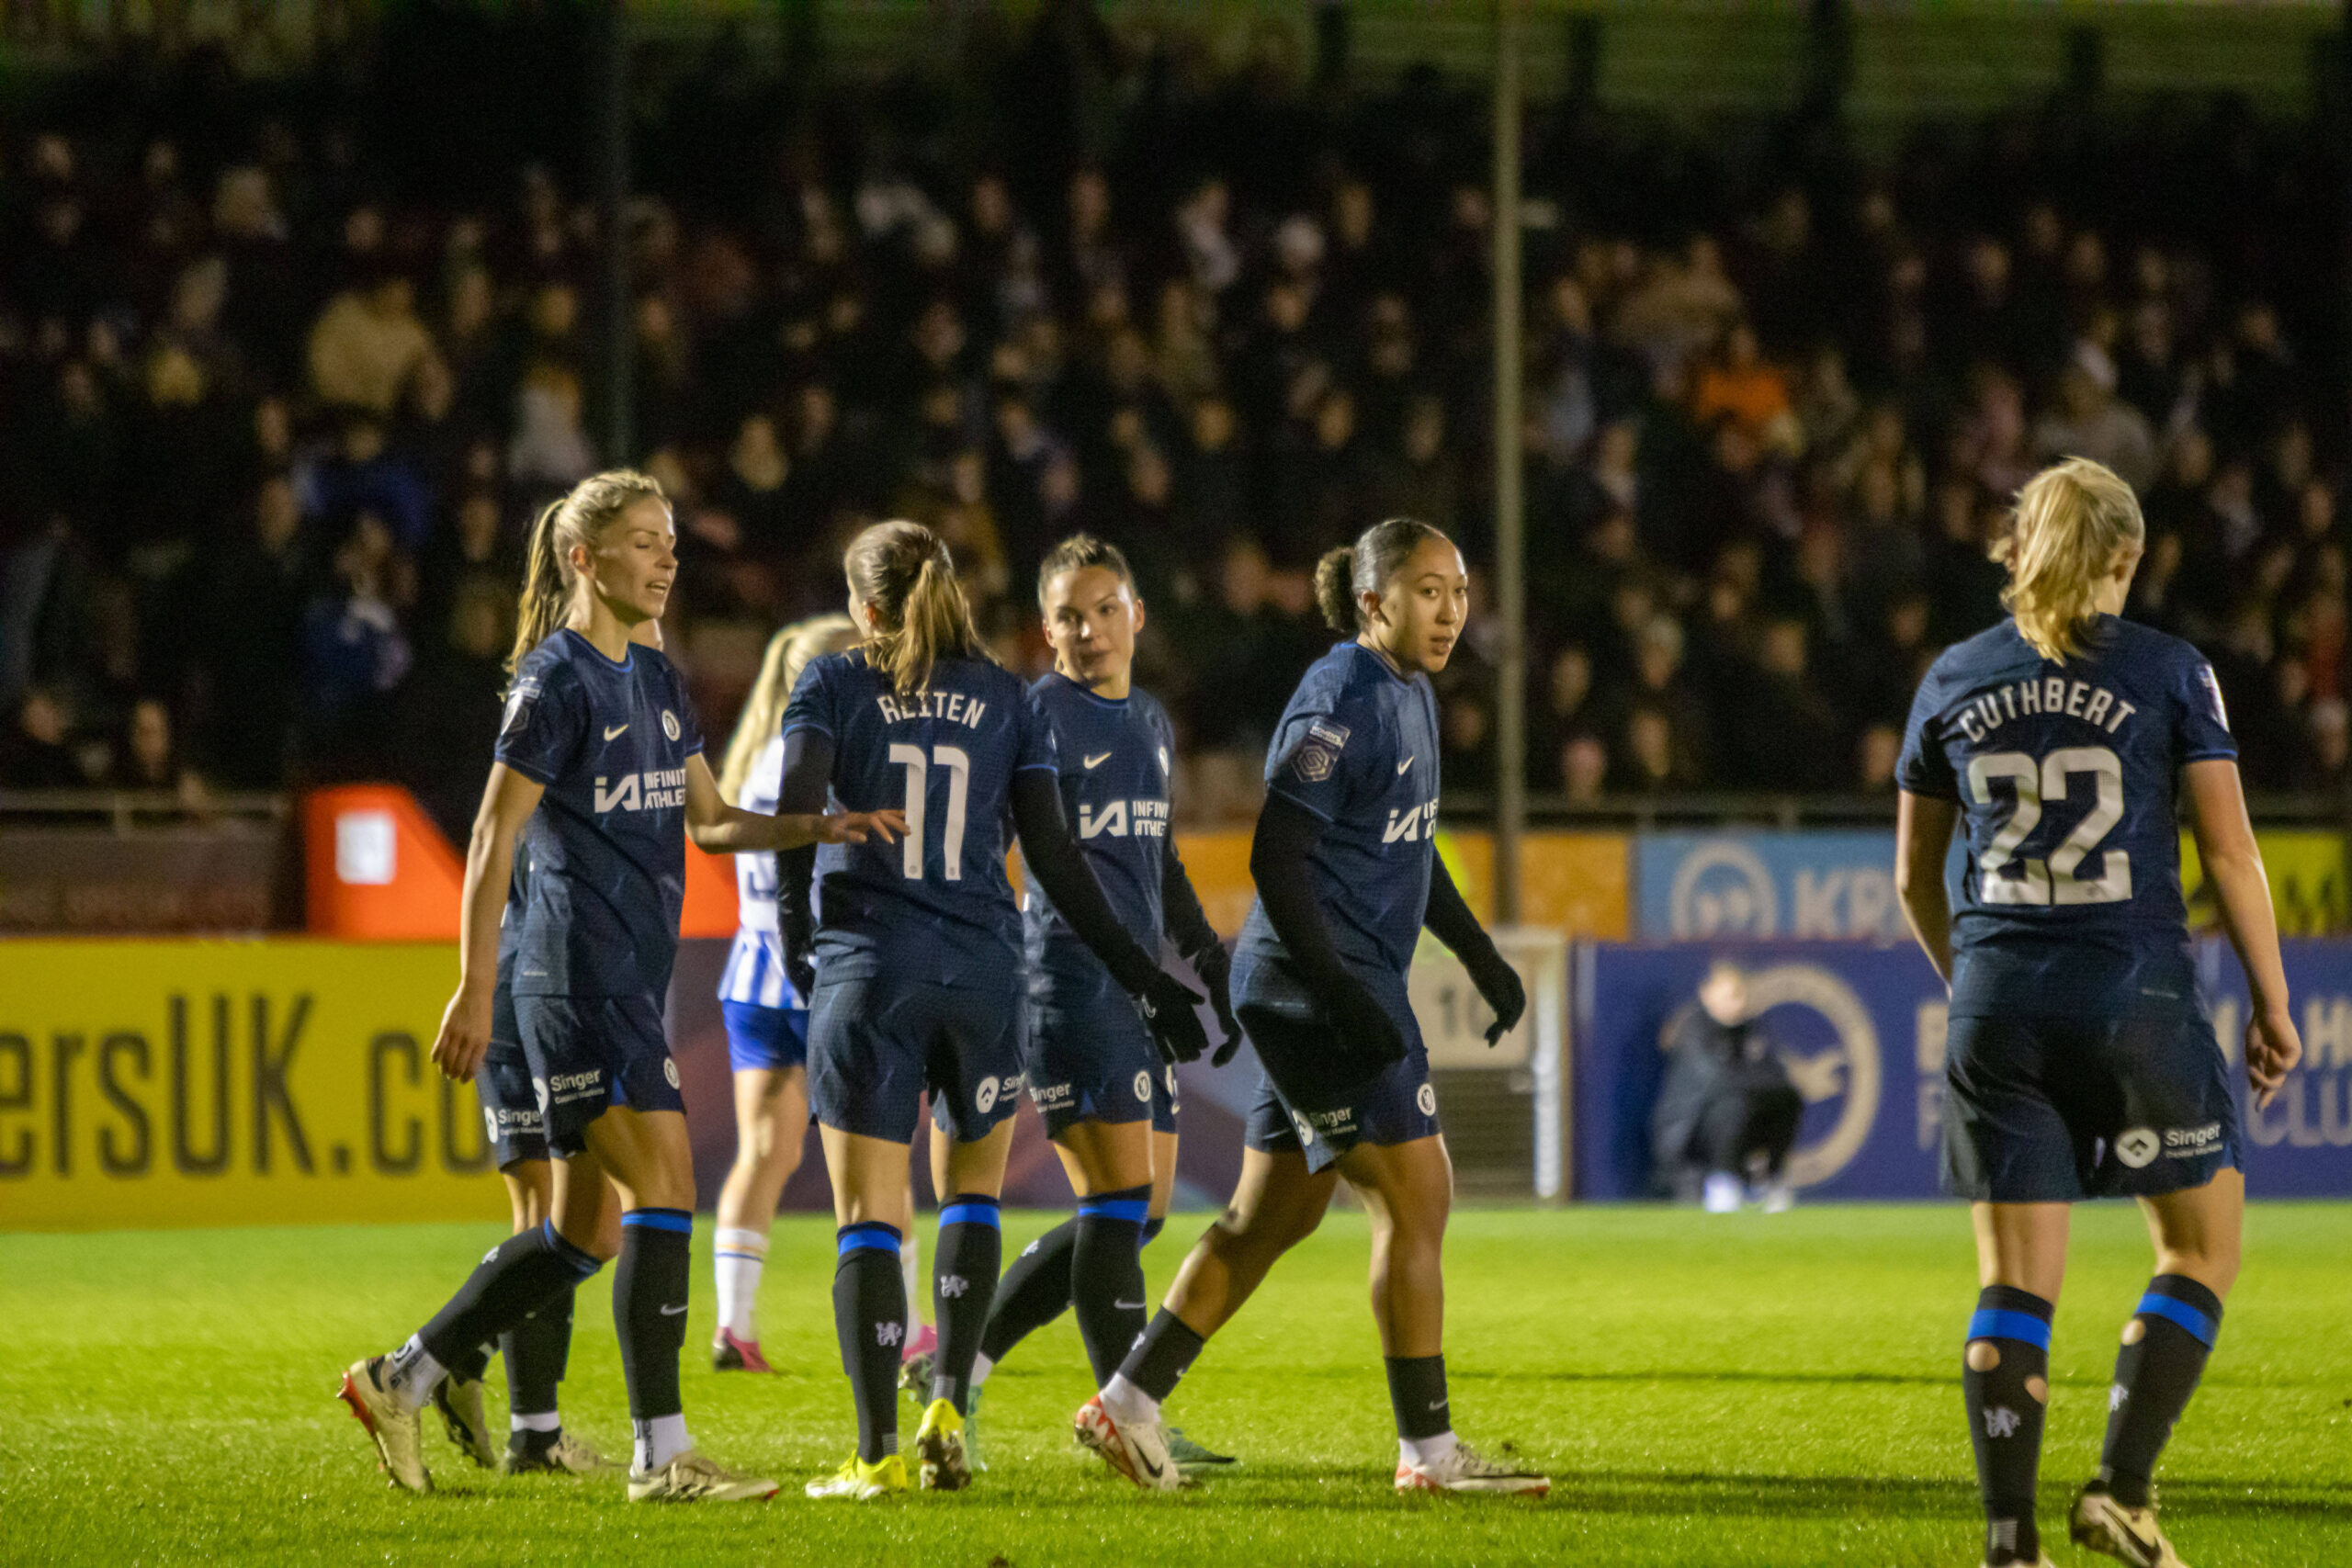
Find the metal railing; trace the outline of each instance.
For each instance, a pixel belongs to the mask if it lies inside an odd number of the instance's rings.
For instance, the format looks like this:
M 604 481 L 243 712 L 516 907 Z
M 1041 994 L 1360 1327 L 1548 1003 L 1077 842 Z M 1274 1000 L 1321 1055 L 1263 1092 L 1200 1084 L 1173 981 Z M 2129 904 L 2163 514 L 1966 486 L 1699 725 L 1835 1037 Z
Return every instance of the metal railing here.
M 171 790 L 55 789 L 51 790 L 0 790 L 0 833 L 12 822 L 49 827 L 101 826 L 124 838 L 138 830 L 167 826 L 250 825 L 265 822 L 275 828 L 291 819 L 294 797 L 282 792 L 186 793 Z

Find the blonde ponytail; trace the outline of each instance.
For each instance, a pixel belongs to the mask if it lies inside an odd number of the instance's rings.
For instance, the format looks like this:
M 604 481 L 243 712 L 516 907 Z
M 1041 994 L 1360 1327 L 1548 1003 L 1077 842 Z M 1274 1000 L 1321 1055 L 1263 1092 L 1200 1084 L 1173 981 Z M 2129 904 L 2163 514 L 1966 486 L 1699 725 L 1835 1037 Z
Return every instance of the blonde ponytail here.
M 528 540 L 524 584 L 517 604 L 515 640 L 505 665 L 510 676 L 532 649 L 561 626 L 577 575 L 569 558 L 574 546 L 593 549 L 601 532 L 637 502 L 649 499 L 669 505 L 659 481 L 634 470 L 613 470 L 591 476 L 539 513 Z
M 952 657 L 990 659 L 974 626 L 969 605 L 956 577 L 947 547 L 931 529 L 911 522 L 893 521 L 875 524 L 859 534 L 844 554 L 844 570 L 856 599 L 874 610 L 878 624 L 864 636 L 867 658 L 900 694 L 911 695 L 924 689 L 938 660 Z
M 727 749 L 718 782 L 721 795 L 731 804 L 741 805 L 741 791 L 765 743 L 775 738 L 785 708 L 805 666 L 820 655 L 854 646 L 858 638 L 850 617 L 834 612 L 797 623 L 777 631 L 770 640 L 758 675 Z
M 2108 467 L 2076 457 L 2036 474 L 2018 492 L 2012 531 L 2003 553 L 2011 579 L 2001 595 L 2021 635 L 2044 659 L 2061 663 L 2083 650 L 2083 635 L 2097 617 L 2096 596 L 2099 582 L 2113 573 L 2120 557 L 2143 547 L 2145 533 L 2142 513 L 2130 486 Z

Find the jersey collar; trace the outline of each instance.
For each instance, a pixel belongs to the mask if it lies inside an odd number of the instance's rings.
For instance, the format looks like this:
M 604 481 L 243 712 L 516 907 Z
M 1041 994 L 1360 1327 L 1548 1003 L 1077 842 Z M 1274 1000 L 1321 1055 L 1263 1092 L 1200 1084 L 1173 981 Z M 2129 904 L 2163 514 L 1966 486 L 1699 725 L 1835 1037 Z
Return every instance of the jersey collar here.
M 1410 680 L 1381 655 L 1351 637 L 1340 645 L 1365 660 L 1389 680 L 1404 684 L 1410 684 Z
M 1107 708 L 1123 709 L 1128 705 L 1130 698 L 1110 698 L 1100 695 L 1088 687 L 1069 678 L 1057 670 L 1047 671 L 1048 677 L 1059 682 L 1089 702 Z M 1131 682 L 1131 694 L 1134 688 Z
M 618 671 L 626 672 L 633 668 L 634 649 L 637 645 L 633 642 L 628 645 L 628 650 L 621 660 L 614 661 L 601 652 L 592 641 L 573 628 L 567 626 L 562 629 L 580 648 L 584 649 L 605 667 Z

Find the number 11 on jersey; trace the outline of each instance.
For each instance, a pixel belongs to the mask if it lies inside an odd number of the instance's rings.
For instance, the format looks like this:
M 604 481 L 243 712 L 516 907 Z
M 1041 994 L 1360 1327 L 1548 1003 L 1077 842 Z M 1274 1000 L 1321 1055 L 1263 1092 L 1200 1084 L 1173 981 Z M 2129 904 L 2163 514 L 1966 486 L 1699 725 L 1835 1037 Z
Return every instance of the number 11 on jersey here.
M 949 789 L 942 844 L 945 881 L 961 881 L 961 856 L 967 824 L 969 758 L 963 749 L 943 744 L 934 746 L 928 760 L 920 746 L 899 743 L 889 745 L 889 761 L 907 769 L 904 811 L 907 829 L 902 841 L 902 874 L 908 879 L 920 880 L 924 876 L 928 768 L 934 763 L 949 772 Z

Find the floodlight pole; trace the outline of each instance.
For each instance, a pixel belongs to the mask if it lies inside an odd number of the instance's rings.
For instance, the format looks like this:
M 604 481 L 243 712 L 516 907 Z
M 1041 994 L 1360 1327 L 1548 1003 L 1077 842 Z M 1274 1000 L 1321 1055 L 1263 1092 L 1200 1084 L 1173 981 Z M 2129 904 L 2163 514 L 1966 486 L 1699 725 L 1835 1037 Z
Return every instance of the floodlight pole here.
M 1522 396 L 1521 167 L 1521 41 L 1525 0 L 1496 0 L 1492 211 L 1493 235 L 1495 525 L 1495 612 L 1501 630 L 1496 699 L 1497 784 L 1495 801 L 1492 920 L 1498 925 L 1515 924 L 1521 915 L 1520 850 L 1525 815 L 1526 686 Z
M 626 0 L 603 0 L 596 12 L 592 56 L 592 152 L 600 245 L 599 284 L 595 304 L 597 355 L 604 395 L 603 459 L 609 468 L 634 462 L 633 399 L 633 305 L 628 222 L 630 152 L 628 28 Z

